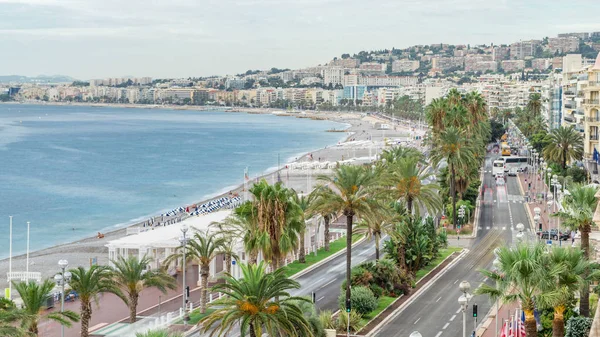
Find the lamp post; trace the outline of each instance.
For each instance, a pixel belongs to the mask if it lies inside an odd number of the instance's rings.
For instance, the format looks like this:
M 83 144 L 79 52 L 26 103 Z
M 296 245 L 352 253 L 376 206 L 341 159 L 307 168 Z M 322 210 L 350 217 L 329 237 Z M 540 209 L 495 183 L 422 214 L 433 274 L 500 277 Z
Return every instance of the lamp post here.
M 408 336 L 411 337 L 422 337 L 421 333 L 418 332 L 418 331 L 414 331 Z
M 540 226 L 541 222 L 540 224 L 541 216 L 539 214 L 536 214 L 533 219 L 534 219 L 535 227 L 536 225 L 538 232 L 539 230 L 539 237 L 541 241 L 542 235 L 543 228 L 540 228 L 539 224 Z
M 498 324 L 499 304 L 499 300 L 500 299 L 496 298 L 495 305 L 496 309 L 495 322 L 495 337 L 498 337 Z M 495 271 L 497 272 L 501 266 L 501 262 L 499 260 L 497 256 L 496 257 L 493 262 L 493 266 Z
M 519 243 L 522 243 L 524 234 L 523 232 L 524 228 L 524 224 L 522 223 L 518 223 L 516 226 L 516 228 L 518 232 L 516 236 Z
M 458 301 L 462 311 L 463 315 L 463 337 L 466 337 L 466 311 L 468 307 L 468 303 L 470 298 L 470 294 L 468 293 L 471 287 L 469 282 L 467 281 L 462 281 L 459 285 L 459 289 L 463 294 L 459 297 Z
M 179 239 L 183 249 L 183 257 L 182 280 L 182 285 L 183 289 L 182 300 L 182 304 L 184 327 L 187 327 L 186 307 L 187 301 L 186 277 L 186 247 L 189 239 L 186 235 L 189 228 L 186 224 L 183 224 L 181 228 L 182 235 Z
M 54 276 L 54 279 L 57 285 L 61 287 L 61 314 L 64 313 L 65 284 L 71 281 L 71 272 L 65 271 L 68 265 L 68 260 L 60 259 L 58 264 L 61 269 L 61 273 Z M 65 336 L 64 325 L 61 325 L 61 336 L 63 337 Z

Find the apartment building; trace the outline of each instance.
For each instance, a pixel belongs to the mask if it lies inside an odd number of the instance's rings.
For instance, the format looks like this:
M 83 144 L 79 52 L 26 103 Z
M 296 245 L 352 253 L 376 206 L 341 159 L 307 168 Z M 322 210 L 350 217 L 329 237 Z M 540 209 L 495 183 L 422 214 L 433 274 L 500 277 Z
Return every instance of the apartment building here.
M 589 159 L 593 157 L 594 149 L 600 152 L 599 140 L 600 116 L 600 53 L 599 53 L 593 65 L 584 70 L 585 76 L 587 80 L 586 84 L 582 85 L 583 99 L 583 110 L 585 115 L 584 132 L 584 149 L 585 157 Z
M 492 50 L 492 55 L 493 61 L 500 61 L 509 59 L 510 55 L 510 48 L 505 46 L 494 46 Z
M 560 38 L 571 37 L 575 37 L 579 39 L 588 39 L 590 35 L 590 33 L 584 32 L 580 33 L 566 33 L 558 34 L 559 39 Z
M 536 70 L 543 71 L 545 71 L 550 68 L 551 64 L 551 59 L 545 59 L 539 58 L 537 59 L 533 59 L 532 62 L 532 68 Z
M 343 84 L 344 78 L 344 69 L 340 67 L 326 67 L 322 69 L 323 83 L 325 85 L 330 85 L 328 84 L 334 85 Z M 305 76 L 308 77 L 315 77 L 313 76 Z
M 420 61 L 416 60 L 400 59 L 402 60 L 396 60 L 392 62 L 392 72 L 412 72 L 416 70 L 420 67 Z
M 465 65 L 465 57 L 435 57 L 431 59 L 432 63 L 432 68 L 438 69 L 445 70 L 453 68 L 463 68 Z
M 573 36 L 568 36 L 564 37 L 548 38 L 548 49 L 553 53 L 557 52 L 560 53 L 576 52 L 579 48 L 579 44 L 580 38 Z
M 510 59 L 524 59 L 527 57 L 532 57 L 535 53 L 537 46 L 541 44 L 541 41 L 535 40 L 531 40 L 527 41 L 522 41 L 510 44 Z
M 365 63 L 360 64 L 359 69 L 361 73 L 366 74 L 384 74 L 386 69 L 386 63 L 367 62 Z
M 572 62 L 573 58 L 567 60 L 563 60 L 564 68 L 563 68 L 561 84 L 562 92 L 562 104 L 561 109 L 562 119 L 561 124 L 564 126 L 572 126 L 581 132 L 585 132 L 584 123 L 585 116 L 582 104 L 583 104 L 583 86 L 585 86 L 587 81 L 587 75 L 585 71 L 581 66 L 580 62 L 578 67 Z
M 523 70 L 525 67 L 525 61 L 523 60 L 503 60 L 505 61 L 501 61 L 501 68 L 506 72 L 517 72 Z
M 484 72 L 488 71 L 495 72 L 498 70 L 498 62 L 496 61 L 478 61 L 472 60 L 468 62 L 465 62 L 465 71 L 470 72 Z
M 360 60 L 351 58 L 346 58 L 348 59 L 335 59 L 330 62 L 329 62 L 328 66 L 334 67 L 351 68 L 357 68 L 360 64 Z

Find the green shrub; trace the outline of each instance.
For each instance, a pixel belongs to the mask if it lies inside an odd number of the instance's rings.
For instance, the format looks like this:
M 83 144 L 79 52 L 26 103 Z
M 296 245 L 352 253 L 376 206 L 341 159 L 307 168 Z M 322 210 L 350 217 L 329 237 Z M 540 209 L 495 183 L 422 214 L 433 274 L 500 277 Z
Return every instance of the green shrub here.
M 572 317 L 567 321 L 566 328 L 566 333 L 565 337 L 588 337 L 593 319 L 584 317 Z
M 377 308 L 377 300 L 374 294 L 369 288 L 361 286 L 356 287 L 352 287 L 350 300 L 352 310 L 356 311 L 362 315 L 368 314 Z M 345 291 L 342 291 L 339 297 L 339 304 L 340 310 L 345 311 L 346 304 L 345 301 Z
M 354 310 L 350 311 L 350 332 L 356 332 L 360 327 L 360 322 L 362 318 L 361 314 Z M 337 331 L 344 332 L 347 330 L 348 320 L 348 314 L 344 310 L 340 312 L 337 321 Z
M 376 298 L 378 298 L 382 296 L 384 292 L 384 289 L 380 286 L 376 284 L 371 284 L 369 287 L 369 288 L 373 293 Z

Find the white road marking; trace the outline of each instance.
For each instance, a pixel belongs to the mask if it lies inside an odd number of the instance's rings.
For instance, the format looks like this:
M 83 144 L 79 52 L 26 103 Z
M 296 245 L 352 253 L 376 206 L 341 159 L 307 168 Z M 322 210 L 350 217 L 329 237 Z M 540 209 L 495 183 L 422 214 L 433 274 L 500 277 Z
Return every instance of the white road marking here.
M 440 301 L 442 297 L 439 297 L 436 301 L 436 303 Z
M 414 326 L 415 325 L 420 321 L 421 317 L 420 317 L 414 322 Z
M 334 279 L 330 281 L 325 284 L 318 289 L 320 289 L 336 281 L 334 280 L 336 279 Z
M 456 315 L 453 315 L 450 319 L 450 321 L 453 321 L 456 317 Z
M 457 315 L 461 310 L 461 308 L 459 308 L 456 312 Z
M 486 282 L 488 279 L 488 277 L 485 277 L 483 281 L 484 282 Z
M 453 283 L 455 284 L 460 280 L 457 280 Z
M 321 300 L 324 299 L 325 296 L 323 296 L 318 299 L 316 300 L 319 301 Z
M 491 228 L 488 226 L 486 226 L 486 230 L 489 230 Z
M 443 327 L 443 331 L 444 330 L 448 327 L 450 323 L 446 323 Z
M 506 230 L 506 227 L 502 227 L 502 230 Z
M 435 337 L 439 337 L 442 333 L 442 331 L 438 332 L 435 336 Z

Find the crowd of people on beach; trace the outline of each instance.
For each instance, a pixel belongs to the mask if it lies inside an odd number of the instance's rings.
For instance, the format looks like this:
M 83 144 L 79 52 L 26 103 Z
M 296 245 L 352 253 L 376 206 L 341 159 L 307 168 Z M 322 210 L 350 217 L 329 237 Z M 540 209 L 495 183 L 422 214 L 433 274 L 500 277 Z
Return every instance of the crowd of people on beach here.
M 189 207 L 187 210 L 190 216 L 196 215 L 197 216 L 202 215 L 216 211 L 222 208 L 231 209 L 241 205 L 241 198 L 236 193 L 235 196 L 231 193 L 232 197 L 222 197 L 218 199 L 213 200 L 209 202 L 195 207 L 194 211 L 190 212 Z

